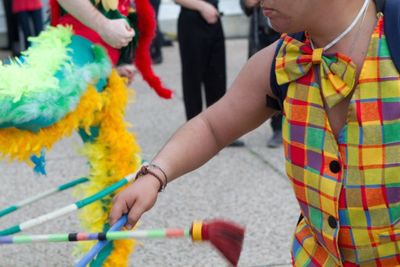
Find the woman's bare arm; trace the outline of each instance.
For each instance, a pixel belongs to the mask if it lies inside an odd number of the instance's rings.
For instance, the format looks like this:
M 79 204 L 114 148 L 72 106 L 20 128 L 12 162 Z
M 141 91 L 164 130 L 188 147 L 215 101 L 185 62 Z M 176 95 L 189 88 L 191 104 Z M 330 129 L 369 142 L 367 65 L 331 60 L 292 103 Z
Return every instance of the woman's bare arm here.
M 276 44 L 262 50 L 251 58 L 241 71 L 233 84 L 224 97 L 216 103 L 181 127 L 164 146 L 152 162 L 161 167 L 167 175 L 169 182 L 182 175 L 199 167 L 214 156 L 217 152 L 237 138 L 259 126 L 275 112 L 266 106 L 266 94 L 272 95 L 269 83 L 270 68 Z M 154 205 L 159 187 L 159 181 L 150 175 L 145 175 L 139 179 L 132 185 L 116 196 L 111 213 L 111 223 L 115 222 L 122 214 L 129 213 L 127 227 L 133 226 L 144 212 L 148 210 Z M 163 174 L 155 168 L 151 170 L 162 178 Z
M 271 58 L 275 49 L 275 45 L 261 51 L 251 58 L 241 71 L 232 85 L 223 98 L 187 123 L 175 133 L 165 146 L 154 159 L 153 161 L 163 167 L 168 174 L 171 180 L 199 167 L 215 155 L 221 149 L 243 135 L 259 126 L 266 120 L 273 115 L 275 111 L 266 106 L 266 94 L 272 95 L 269 83 L 270 70 L 271 66 Z
M 219 17 L 219 13 L 216 7 L 206 1 L 200 0 L 175 0 L 175 3 L 181 6 L 191 10 L 198 11 L 202 16 L 209 24 L 213 24 L 217 22 Z
M 135 34 L 134 31 L 124 19 L 111 20 L 107 18 L 97 10 L 89 0 L 58 0 L 59 3 L 66 11 L 88 27 L 100 34 L 104 41 L 113 47 L 118 48 L 124 47 L 131 41 Z

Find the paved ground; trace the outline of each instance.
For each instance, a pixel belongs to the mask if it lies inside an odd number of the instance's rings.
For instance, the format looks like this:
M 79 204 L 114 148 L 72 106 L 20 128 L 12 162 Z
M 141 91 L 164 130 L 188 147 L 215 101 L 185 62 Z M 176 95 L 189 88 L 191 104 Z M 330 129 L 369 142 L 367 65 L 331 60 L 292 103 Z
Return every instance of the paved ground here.
M 292 232 L 298 216 L 298 210 L 289 184 L 284 175 L 284 167 L 281 149 L 272 150 L 266 148 L 266 141 L 270 133 L 270 126 L 265 125 L 243 137 L 246 144 L 246 148 L 226 148 L 200 169 L 169 185 L 165 193 L 161 193 L 155 208 L 142 217 L 140 228 L 147 229 L 158 227 L 186 227 L 194 220 L 219 217 L 229 218 L 245 225 L 247 229 L 244 248 L 239 265 L 243 267 L 285 266 L 290 263 L 289 250 Z M 175 98 L 169 101 L 161 100 L 138 78 L 132 87 L 136 89 L 136 102 L 129 107 L 126 119 L 133 124 L 133 129 L 142 147 L 143 157 L 149 160 L 167 139 L 185 120 L 181 95 L 179 59 L 176 42 L 174 47 L 164 49 L 164 63 L 154 68 L 168 86 L 176 90 Z M 48 155 L 48 177 L 36 177 L 29 168 L 22 164 L 10 163 L 0 163 L 0 207 L 16 202 L 24 198 L 77 177 L 85 176 L 87 169 L 85 161 L 77 152 L 81 143 L 77 135 L 58 143 Z M 227 266 L 223 259 L 208 245 L 191 244 L 188 240 L 162 240 L 160 241 L 145 241 L 131 257 L 131 265 L 143 267 L 169 266 L 173 267 L 204 266 Z M 72 254 L 73 244 L 43 244 L 39 245 L 24 245 L 0 247 L 0 266 L 72 266 L 74 261 Z M 0 220 L 0 229 L 75 201 L 68 191 L 33 205 Z M 245 40 L 228 40 L 227 48 L 230 84 L 246 60 L 247 48 Z M 75 231 L 79 230 L 76 214 L 52 222 L 45 226 L 32 229 L 31 233 L 47 233 Z

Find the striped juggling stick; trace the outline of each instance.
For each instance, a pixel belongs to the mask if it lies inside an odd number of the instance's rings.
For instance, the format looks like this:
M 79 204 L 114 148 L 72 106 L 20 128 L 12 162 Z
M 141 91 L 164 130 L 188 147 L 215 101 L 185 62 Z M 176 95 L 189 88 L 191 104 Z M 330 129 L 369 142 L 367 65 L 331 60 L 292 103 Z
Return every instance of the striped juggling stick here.
M 193 241 L 210 241 L 226 258 L 232 265 L 236 266 L 239 259 L 244 237 L 244 228 L 234 223 L 223 220 L 213 220 L 206 222 L 194 222 L 190 228 L 184 229 L 160 229 L 148 230 L 126 231 L 119 231 L 103 233 L 75 233 L 61 234 L 39 235 L 30 235 L 6 236 L 0 237 L 0 244 L 19 244 L 45 242 L 71 242 L 95 240 L 107 241 L 131 239 L 159 239 L 168 238 L 191 237 Z
M 59 209 L 49 213 L 43 215 L 33 219 L 28 220 L 18 225 L 15 225 L 6 229 L 0 231 L 0 236 L 12 235 L 13 234 L 18 233 L 44 223 L 75 211 L 80 209 L 112 193 L 135 179 L 136 173 L 128 176 L 109 186 L 95 194 Z
M 77 267 L 84 267 L 88 266 L 91 261 L 95 258 L 110 241 L 106 240 L 102 240 L 92 247 L 90 251 L 74 266 Z M 108 232 L 117 231 L 119 230 L 126 224 L 127 220 L 127 215 L 124 215 L 110 228 Z
M 83 177 L 81 178 L 80 178 L 64 184 L 52 189 L 50 189 L 39 194 L 26 199 L 19 202 L 13 205 L 11 205 L 5 208 L 0 210 L 0 218 L 17 210 L 27 205 L 35 202 L 46 197 L 50 196 L 54 194 L 68 189 L 89 181 L 89 179 L 84 177 Z

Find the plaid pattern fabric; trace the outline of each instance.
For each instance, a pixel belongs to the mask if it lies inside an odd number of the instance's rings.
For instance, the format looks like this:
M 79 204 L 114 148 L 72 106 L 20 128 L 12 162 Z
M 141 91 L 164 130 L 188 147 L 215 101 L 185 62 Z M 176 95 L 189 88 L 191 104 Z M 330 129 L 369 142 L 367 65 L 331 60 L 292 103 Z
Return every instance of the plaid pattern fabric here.
M 331 55 L 325 55 L 322 48 L 312 50 L 309 38 L 303 43 L 289 36 L 284 36 L 281 48 L 278 52 L 276 59 L 276 70 L 277 83 L 280 85 L 297 80 L 307 74 L 313 66 L 318 66 L 319 82 L 321 86 L 325 101 L 331 107 L 343 100 L 351 91 L 354 86 L 355 80 L 355 75 L 356 67 L 347 56 L 338 53 Z
M 383 30 L 383 18 L 380 18 L 371 38 L 369 49 L 356 87 L 350 103 L 346 124 L 336 140 L 333 134 L 324 108 L 317 76 L 312 68 L 305 75 L 290 83 L 284 105 L 283 134 L 287 174 L 291 181 L 304 218 L 296 228 L 292 250 L 292 257 L 294 266 L 391 266 L 400 265 L 400 76 L 391 59 Z M 276 71 L 278 76 L 284 73 Z
M 295 237 L 293 241 L 292 256 L 293 266 L 337 266 L 336 262 L 323 247 L 319 245 L 311 229 L 303 219 L 296 228 Z

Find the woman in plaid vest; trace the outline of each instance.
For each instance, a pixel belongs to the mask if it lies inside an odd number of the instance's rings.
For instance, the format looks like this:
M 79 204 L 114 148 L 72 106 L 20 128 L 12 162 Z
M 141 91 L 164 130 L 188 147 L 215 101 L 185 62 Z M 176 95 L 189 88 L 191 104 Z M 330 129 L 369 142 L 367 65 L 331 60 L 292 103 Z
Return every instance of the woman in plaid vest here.
M 265 104 L 266 95 L 269 103 L 276 97 L 272 91 L 270 81 L 271 66 L 278 85 L 287 85 L 287 94 L 283 104 L 283 138 L 287 174 L 292 183 L 302 214 L 293 239 L 292 254 L 293 266 L 394 266 L 400 263 L 400 76 L 392 61 L 385 36 L 383 13 L 378 13 L 374 2 L 369 0 L 278 0 L 263 0 L 260 4 L 264 14 L 269 18 L 275 30 L 289 33 L 306 32 L 302 42 L 284 34 L 279 41 L 264 49 L 251 58 L 242 70 L 225 97 L 189 122 L 177 132 L 153 160 L 158 167 L 149 167 L 153 173 L 141 178 L 116 197 L 111 215 L 112 224 L 124 213 L 129 213 L 128 227 L 134 226 L 142 213 L 154 205 L 159 189 L 176 178 L 200 166 L 233 140 L 257 127 L 274 114 L 275 110 Z M 154 178 L 153 174 L 166 179 L 162 182 Z

